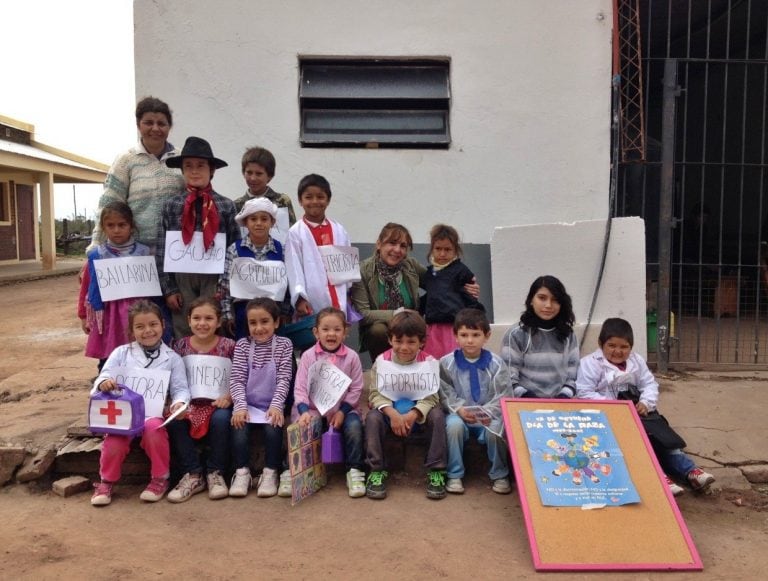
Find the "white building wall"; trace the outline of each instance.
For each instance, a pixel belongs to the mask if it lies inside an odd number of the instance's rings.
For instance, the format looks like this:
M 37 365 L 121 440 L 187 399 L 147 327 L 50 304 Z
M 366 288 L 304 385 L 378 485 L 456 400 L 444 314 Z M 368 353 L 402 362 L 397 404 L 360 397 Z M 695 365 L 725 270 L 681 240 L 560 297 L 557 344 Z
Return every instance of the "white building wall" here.
M 400 221 L 410 228 L 417 242 L 426 242 L 429 226 L 440 220 L 457 226 L 467 243 L 488 244 L 496 226 L 605 219 L 608 200 L 612 1 L 608 0 L 419 0 L 327 0 L 319 3 L 300 0 L 162 0 L 135 0 L 136 96 L 152 94 L 169 102 L 175 114 L 172 141 L 179 147 L 189 134 L 208 138 L 216 154 L 231 165 L 216 174 L 214 187 L 232 198 L 244 192 L 239 160 L 246 146 L 258 144 L 269 148 L 277 157 L 277 173 L 272 186 L 296 198 L 296 183 L 306 173 L 321 173 L 330 180 L 334 195 L 329 214 L 346 225 L 354 242 L 372 242 L 385 221 Z M 302 149 L 299 143 L 298 56 L 450 57 L 451 61 L 451 147 L 447 150 Z

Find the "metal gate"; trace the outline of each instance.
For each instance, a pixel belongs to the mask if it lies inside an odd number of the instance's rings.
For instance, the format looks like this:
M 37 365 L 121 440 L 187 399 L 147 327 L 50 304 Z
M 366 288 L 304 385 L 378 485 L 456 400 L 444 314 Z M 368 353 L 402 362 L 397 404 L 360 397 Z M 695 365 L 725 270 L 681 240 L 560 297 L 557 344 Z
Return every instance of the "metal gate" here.
M 721 59 L 665 59 L 662 87 L 655 87 L 657 111 L 651 110 L 649 124 L 656 118 L 663 128 L 651 134 L 662 135 L 661 142 L 648 138 L 647 160 L 642 164 L 622 164 L 619 169 L 619 191 L 616 215 L 642 215 L 646 222 L 650 311 L 667 306 L 652 301 L 659 291 L 670 307 L 670 363 L 768 364 L 768 202 L 766 198 L 768 157 L 767 115 L 768 95 L 768 61 Z M 655 101 L 652 90 L 648 101 Z

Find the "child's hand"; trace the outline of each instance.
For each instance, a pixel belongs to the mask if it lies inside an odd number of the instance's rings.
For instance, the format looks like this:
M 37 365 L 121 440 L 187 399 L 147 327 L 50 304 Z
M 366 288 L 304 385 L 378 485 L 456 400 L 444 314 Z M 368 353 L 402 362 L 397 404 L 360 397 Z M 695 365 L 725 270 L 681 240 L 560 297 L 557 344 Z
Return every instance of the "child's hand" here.
M 179 293 L 173 293 L 175 294 L 168 295 L 165 299 L 167 306 L 173 311 L 180 311 L 183 305 L 182 295 Z
M 419 419 L 420 415 L 416 409 L 413 408 L 407 412 L 403 417 L 406 427 L 406 431 L 407 429 L 406 435 L 410 432 L 413 426 Z
M 270 424 L 274 427 L 282 427 L 284 422 L 284 416 L 282 411 L 278 409 L 270 406 L 266 413 L 266 417 Z
M 231 420 L 231 424 L 234 428 L 239 429 L 243 428 L 247 422 L 249 418 L 247 410 L 238 410 L 233 413 Z
M 345 417 L 344 411 L 338 410 L 331 419 L 329 423 L 335 430 L 339 430 L 342 427 Z
M 218 398 L 211 403 L 211 406 L 218 408 L 226 409 L 232 406 L 231 396 L 228 394 Z
M 406 424 L 405 417 L 392 407 L 388 406 L 383 409 L 384 412 L 390 420 L 390 426 L 394 434 L 401 437 L 406 437 L 409 432 L 409 426 Z
M 87 319 L 81 319 L 81 328 L 85 334 L 89 334 L 90 332 L 90 327 L 88 324 Z
M 480 293 L 480 287 L 475 276 L 470 283 L 465 284 L 463 288 L 465 292 L 474 298 L 478 300 Z
M 464 407 L 460 407 L 456 412 L 458 416 L 467 423 L 475 424 L 477 420 L 474 413 L 467 411 Z
M 306 426 L 309 425 L 311 419 L 311 415 L 309 412 L 305 412 L 300 415 L 300 416 L 298 420 L 298 424 L 302 426 Z
M 103 392 L 109 392 L 117 389 L 117 385 L 114 379 L 108 378 L 100 383 L 98 386 L 98 389 Z
M 184 406 L 184 402 L 176 402 L 170 407 L 169 411 L 169 415 L 171 415 L 177 410 L 183 406 Z M 176 418 L 177 420 L 181 420 L 185 418 L 187 414 L 187 413 L 186 409 L 185 411 L 179 414 Z
M 313 312 L 310 304 L 305 298 L 301 297 L 297 300 L 295 308 L 296 312 L 300 317 L 304 317 L 309 315 Z
M 636 409 L 639 415 L 642 416 L 646 416 L 649 412 L 648 408 L 644 403 L 640 402 L 639 401 L 636 405 Z

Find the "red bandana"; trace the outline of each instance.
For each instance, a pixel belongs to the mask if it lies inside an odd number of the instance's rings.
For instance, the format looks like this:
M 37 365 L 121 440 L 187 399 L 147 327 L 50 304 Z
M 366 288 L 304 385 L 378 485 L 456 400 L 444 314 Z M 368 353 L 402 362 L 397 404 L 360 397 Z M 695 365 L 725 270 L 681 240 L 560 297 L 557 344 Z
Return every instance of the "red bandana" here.
M 185 245 L 188 245 L 192 239 L 196 224 L 196 201 L 198 197 L 202 199 L 202 227 L 204 247 L 207 251 L 212 245 L 219 228 L 219 217 L 218 210 L 211 194 L 212 188 L 209 183 L 205 188 L 197 188 L 189 186 L 186 189 L 188 193 L 185 202 L 182 217 L 182 239 Z

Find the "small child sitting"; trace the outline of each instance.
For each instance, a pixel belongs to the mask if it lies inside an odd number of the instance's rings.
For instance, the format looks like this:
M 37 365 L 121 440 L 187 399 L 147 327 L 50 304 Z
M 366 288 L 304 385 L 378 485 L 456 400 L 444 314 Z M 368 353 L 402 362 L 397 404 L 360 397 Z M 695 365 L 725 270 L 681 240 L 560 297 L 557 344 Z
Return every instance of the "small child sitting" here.
M 404 310 L 394 315 L 389 324 L 389 341 L 392 348 L 378 356 L 372 370 L 375 380 L 370 387 L 369 400 L 370 410 L 365 421 L 366 451 L 366 461 L 370 470 L 366 484 L 366 496 L 373 499 L 383 499 L 387 496 L 385 480 L 388 476 L 383 444 L 388 428 L 396 435 L 404 438 L 409 436 L 416 424 L 425 424 L 429 444 L 425 463 L 428 473 L 427 497 L 431 499 L 442 499 L 446 496 L 444 472 L 447 462 L 444 414 L 439 405 L 439 379 L 436 372 L 433 381 L 423 382 L 435 386 L 435 392 L 416 400 L 400 399 L 396 401 L 383 394 L 398 391 L 397 387 L 408 382 L 403 376 L 409 376 L 417 371 L 427 375 L 422 364 L 435 359 L 422 351 L 426 336 L 426 323 L 416 311 Z
M 503 437 L 503 421 L 500 402 L 501 397 L 511 394 L 511 382 L 508 369 L 499 356 L 483 348 L 490 337 L 490 325 L 483 311 L 471 307 L 458 311 L 453 324 L 453 332 L 459 348 L 441 358 L 441 400 L 449 414 L 446 419 L 448 462 L 446 490 L 450 493 L 461 494 L 464 490 L 462 479 L 465 473 L 463 455 L 464 445 L 471 435 L 487 446 L 488 457 L 492 464 L 489 474 L 495 493 L 506 494 L 511 492 L 509 477 L 508 449 Z
M 598 340 L 600 348 L 593 353 L 581 359 L 576 383 L 578 398 L 602 400 L 613 399 L 628 399 L 633 401 L 657 457 L 666 473 L 687 481 L 694 491 L 705 491 L 715 480 L 712 475 L 700 469 L 682 450 L 686 443 L 671 429 L 664 418 L 656 410 L 659 393 L 659 386 L 643 358 L 632 351 L 634 339 L 631 323 L 619 318 L 609 318 L 604 321 Z M 667 483 L 674 497 L 682 494 L 685 490 L 667 475 Z

